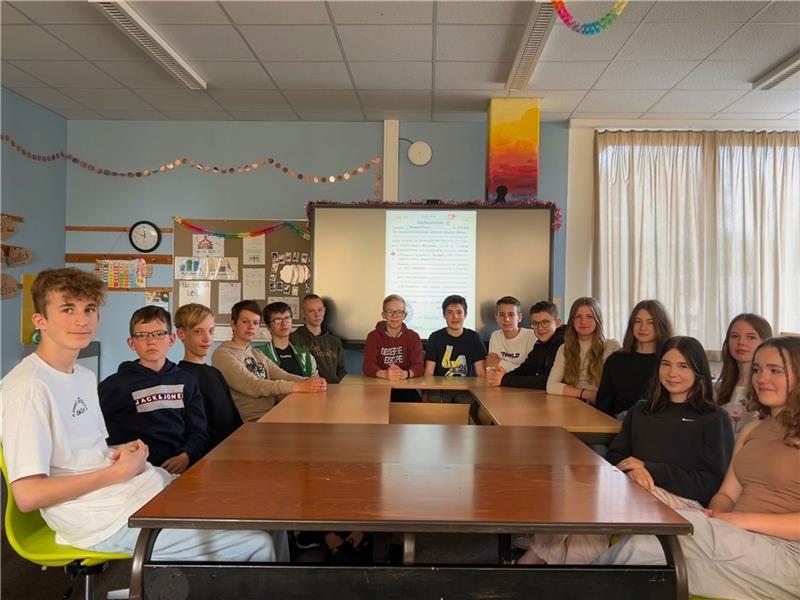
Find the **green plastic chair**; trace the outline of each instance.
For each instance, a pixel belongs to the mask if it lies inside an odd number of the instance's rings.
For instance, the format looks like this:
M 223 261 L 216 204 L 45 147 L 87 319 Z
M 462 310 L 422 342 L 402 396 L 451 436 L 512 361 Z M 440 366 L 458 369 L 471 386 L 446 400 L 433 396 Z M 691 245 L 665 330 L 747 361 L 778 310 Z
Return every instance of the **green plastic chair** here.
M 55 539 L 55 532 L 48 527 L 38 510 L 27 513 L 22 512 L 15 503 L 8 478 L 7 469 L 1 444 L 0 447 L 0 467 L 6 487 L 7 499 L 4 516 L 4 530 L 10 545 L 22 558 L 43 567 L 64 567 L 71 579 L 64 598 L 71 596 L 75 580 L 79 577 L 84 577 L 84 600 L 91 600 L 93 596 L 93 574 L 104 571 L 110 561 L 130 559 L 129 555 L 118 553 L 106 553 L 80 549 L 68 545 L 58 544 Z

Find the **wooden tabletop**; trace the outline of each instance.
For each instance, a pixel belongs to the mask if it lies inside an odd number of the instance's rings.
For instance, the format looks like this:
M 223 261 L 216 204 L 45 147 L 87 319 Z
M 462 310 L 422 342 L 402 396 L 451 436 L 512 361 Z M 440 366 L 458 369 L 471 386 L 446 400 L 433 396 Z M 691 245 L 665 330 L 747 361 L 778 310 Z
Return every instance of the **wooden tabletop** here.
M 389 424 L 389 398 L 391 388 L 458 391 L 469 391 L 498 425 L 561 426 L 573 433 L 592 433 L 613 435 L 619 431 L 620 422 L 575 398 L 549 395 L 540 390 L 488 386 L 484 378 L 464 377 L 438 377 L 430 376 L 398 381 L 348 375 L 338 384 L 330 384 L 326 392 L 315 394 L 291 394 L 261 418 L 259 422 L 290 423 L 360 423 Z
M 526 532 L 535 531 L 680 534 L 692 531 L 688 523 L 561 428 L 430 425 L 259 424 L 247 423 L 130 518 L 131 527 L 253 528 L 390 531 Z

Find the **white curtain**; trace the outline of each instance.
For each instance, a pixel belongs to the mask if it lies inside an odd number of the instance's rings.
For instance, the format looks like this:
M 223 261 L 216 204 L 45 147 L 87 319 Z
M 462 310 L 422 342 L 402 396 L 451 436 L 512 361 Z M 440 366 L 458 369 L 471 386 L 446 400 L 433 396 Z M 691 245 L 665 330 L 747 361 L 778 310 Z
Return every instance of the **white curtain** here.
M 594 287 L 606 317 L 608 333 L 622 336 L 630 310 L 640 300 L 653 297 L 663 302 L 672 317 L 676 333 L 697 337 L 707 349 L 720 349 L 729 319 L 741 312 L 755 312 L 770 321 L 775 332 L 800 330 L 800 132 L 709 132 L 663 131 L 645 132 L 609 131 L 596 133 L 596 263 Z

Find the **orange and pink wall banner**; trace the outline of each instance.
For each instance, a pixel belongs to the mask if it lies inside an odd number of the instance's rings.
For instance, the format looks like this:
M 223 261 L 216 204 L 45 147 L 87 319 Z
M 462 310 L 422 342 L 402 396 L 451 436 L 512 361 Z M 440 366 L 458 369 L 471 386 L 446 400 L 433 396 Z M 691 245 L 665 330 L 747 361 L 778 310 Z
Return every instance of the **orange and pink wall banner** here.
M 488 120 L 488 142 L 487 157 L 486 198 L 488 202 L 519 201 L 535 199 L 538 191 L 540 115 L 540 98 L 495 98 L 490 101 Z

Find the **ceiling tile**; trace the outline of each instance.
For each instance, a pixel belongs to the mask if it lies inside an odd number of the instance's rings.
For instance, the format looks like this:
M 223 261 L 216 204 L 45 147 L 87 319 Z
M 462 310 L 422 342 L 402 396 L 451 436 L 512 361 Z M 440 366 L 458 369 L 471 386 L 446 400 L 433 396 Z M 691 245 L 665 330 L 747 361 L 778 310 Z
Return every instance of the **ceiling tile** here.
M 576 111 L 571 116 L 572 118 L 581 119 L 637 119 L 641 116 L 641 112 L 584 112 Z
M 729 106 L 723 112 L 748 113 L 780 113 L 784 114 L 795 110 L 800 109 L 800 95 L 796 91 L 762 90 L 755 90 L 745 95 Z
M 365 116 L 360 112 L 338 112 L 334 111 L 330 112 L 304 111 L 299 112 L 300 118 L 304 121 L 327 122 L 354 122 L 363 121 Z
M 503 90 L 511 67 L 511 63 L 475 62 L 459 62 L 437 61 L 436 66 L 436 89 L 450 89 L 454 90 L 465 89 Z
M 253 60 L 254 56 L 234 27 L 225 25 L 160 25 L 158 30 L 178 52 L 182 57 L 188 60 Z
M 137 88 L 135 91 L 153 105 L 157 109 L 162 111 L 201 111 L 221 111 L 220 106 L 205 92 L 196 90 L 182 89 L 149 89 Z
M 135 2 L 131 3 L 135 11 L 139 13 L 148 23 L 156 25 L 161 24 L 229 24 L 229 20 L 216 2 L 204 2 L 168 1 L 160 0 L 156 2 L 152 1 Z
M 675 113 L 653 112 L 646 112 L 640 118 L 647 119 L 681 120 L 700 120 L 712 118 L 713 113 L 710 112 L 706 113 L 695 113 L 687 112 Z
M 700 62 L 692 61 L 613 61 L 595 84 L 594 89 L 616 90 L 633 89 L 670 89 L 691 71 Z
M 91 63 L 84 61 L 37 61 L 21 61 L 17 65 L 41 80 L 54 87 L 67 88 L 121 88 L 121 85 Z
M 685 78 L 676 85 L 676 89 L 736 90 L 751 90 L 751 84 L 766 68 L 763 61 L 706 61 L 701 64 Z
M 674 113 L 685 112 L 716 112 L 722 109 L 742 95 L 742 91 L 720 90 L 707 91 L 685 90 L 674 90 L 669 92 L 656 104 L 650 110 L 654 112 Z
M 657 2 L 653 8 L 648 12 L 644 20 L 646 22 L 690 23 L 713 22 L 746 22 L 765 6 L 768 2 L 750 2 L 734 1 L 720 2 L 698 1 L 667 1 Z
M 165 113 L 168 119 L 182 121 L 231 121 L 232 119 L 227 113 L 216 111 L 169 111 Z
M 431 93 L 426 91 L 361 91 L 360 96 L 365 111 L 408 111 L 417 112 L 430 111 L 431 107 Z
M 185 85 L 177 80 L 158 64 L 149 59 L 140 61 L 94 61 L 94 64 L 128 87 L 166 89 L 185 89 Z
M 466 112 L 477 111 L 485 113 L 488 109 L 490 99 L 493 95 L 493 92 L 465 91 L 437 91 L 435 94 L 433 107 L 435 113 L 446 111 Z M 499 94 L 494 93 L 495 97 Z
M 297 115 L 292 111 L 286 110 L 285 111 L 277 110 L 273 111 L 229 111 L 235 119 L 239 121 L 297 121 L 298 119 Z
M 619 52 L 618 58 L 628 60 L 703 60 L 734 32 L 740 26 L 734 23 L 646 23 L 641 25 Z
M 542 52 L 540 60 L 557 62 L 572 61 L 610 61 L 617 53 L 631 34 L 636 26 L 628 23 L 616 23 L 598 36 L 584 36 L 571 31 L 558 21 L 553 28 Z
M 129 120 L 146 121 L 163 120 L 166 118 L 161 113 L 150 110 L 100 110 L 98 112 L 103 118 L 113 120 Z
M 404 122 L 429 122 L 431 119 L 431 111 L 420 111 L 384 110 L 382 111 L 366 111 L 366 120 L 371 121 L 380 121 L 394 119 Z
M 122 60 L 128 59 L 139 60 L 146 57 L 145 53 L 114 26 L 110 25 L 49 25 L 44 27 L 65 43 L 88 59 L 107 60 L 117 59 Z
M 578 91 L 564 90 L 529 90 L 526 95 L 530 96 L 534 95 L 542 98 L 541 108 L 542 112 L 572 112 L 587 93 L 582 90 Z M 515 93 L 514 97 L 518 97 Z
M 271 62 L 264 63 L 279 89 L 353 89 L 352 83 L 344 62 Z
M 511 62 L 515 59 L 524 27 L 518 25 L 439 25 L 437 29 L 436 60 Z
M 386 61 L 397 60 L 408 61 L 432 59 L 432 26 L 428 25 L 341 25 L 338 29 L 344 51 L 349 61 Z
M 410 62 L 399 61 L 395 62 L 351 62 L 350 67 L 358 89 L 398 89 L 413 90 L 430 89 L 432 77 L 432 62 Z
M 57 111 L 61 109 L 76 110 L 85 110 L 86 108 L 78 102 L 66 96 L 57 90 L 49 88 L 17 88 L 13 91 L 47 108 Z
M 235 89 L 239 88 L 254 89 L 274 89 L 275 86 L 259 62 L 255 61 L 248 62 L 238 61 L 194 61 L 193 64 L 198 71 L 203 74 L 210 87 L 218 89 Z
M 760 22 L 794 23 L 800 25 L 800 2 L 795 1 L 773 2 L 766 8 L 766 10 L 757 16 L 753 21 Z
M 72 23 L 95 24 L 104 24 L 109 23 L 102 13 L 88 2 L 68 1 L 26 1 L 15 3 L 15 7 L 34 21 L 41 24 Z
M 56 112 L 68 120 L 99 120 L 104 118 L 95 111 L 87 110 L 73 110 L 61 109 Z
M 213 97 L 225 108 L 229 110 L 251 111 L 260 110 L 270 110 L 274 109 L 285 110 L 289 108 L 284 98 L 280 92 L 264 90 L 213 90 L 208 93 Z
M 337 25 L 350 24 L 432 24 L 433 14 L 433 2 L 425 1 L 388 2 L 384 1 L 372 2 L 331 2 L 330 7 Z
M 239 29 L 262 61 L 293 60 L 342 61 L 342 55 L 331 25 L 301 25 L 279 26 L 255 25 L 253 26 L 240 26 Z
M 750 113 L 728 112 L 722 112 L 715 115 L 713 118 L 717 120 L 781 120 L 787 113 Z
M 21 13 L 11 6 L 10 2 L 4 1 L 0 3 L 0 22 L 2 25 L 21 24 L 31 23 L 31 20 L 26 17 Z
M 73 50 L 36 25 L 2 25 L 2 44 L 0 53 L 4 59 L 49 59 L 53 60 L 74 59 L 81 58 Z
M 528 89 L 553 89 L 572 90 L 587 89 L 591 87 L 609 63 L 604 62 L 539 62 L 535 68 L 531 79 L 528 85 Z
M 323 108 L 327 111 L 346 111 L 357 112 L 361 110 L 359 106 L 355 92 L 342 90 L 327 90 L 322 94 L 317 91 L 289 91 L 285 92 L 285 96 L 293 108 L 299 112 L 304 111 L 315 111 Z
M 645 111 L 665 93 L 659 90 L 616 90 L 612 91 L 600 90 L 591 90 L 579 104 L 576 112 L 587 113 L 628 113 Z
M 93 110 L 115 109 L 122 110 L 152 110 L 152 108 L 147 102 L 130 91 L 126 89 L 70 89 L 68 90 L 63 90 L 68 96 L 80 102 L 85 106 Z
M 327 11 L 323 2 L 306 0 L 301 2 L 294 1 L 272 2 L 255 2 L 251 1 L 233 2 L 223 2 L 223 6 L 237 24 L 329 24 L 330 20 Z
M 439 122 L 486 122 L 487 120 L 486 113 L 478 111 L 468 112 L 462 112 L 450 111 L 448 112 L 434 112 L 433 116 L 433 120 Z
M 495 0 L 496 1 L 455 1 L 439 2 L 437 16 L 438 23 L 447 24 L 514 24 L 523 25 L 527 24 L 532 3 Z
M 790 55 L 796 53 L 800 44 L 800 29 L 797 24 L 770 24 L 752 23 L 744 26 L 708 58 L 712 60 L 747 60 L 768 59 L 777 64 Z
M 11 62 L 3 61 L 0 71 L 2 75 L 2 85 L 10 88 L 21 87 L 47 87 L 47 84 L 37 79 L 33 76 L 15 66 Z M 24 62 L 20 64 L 24 67 Z

